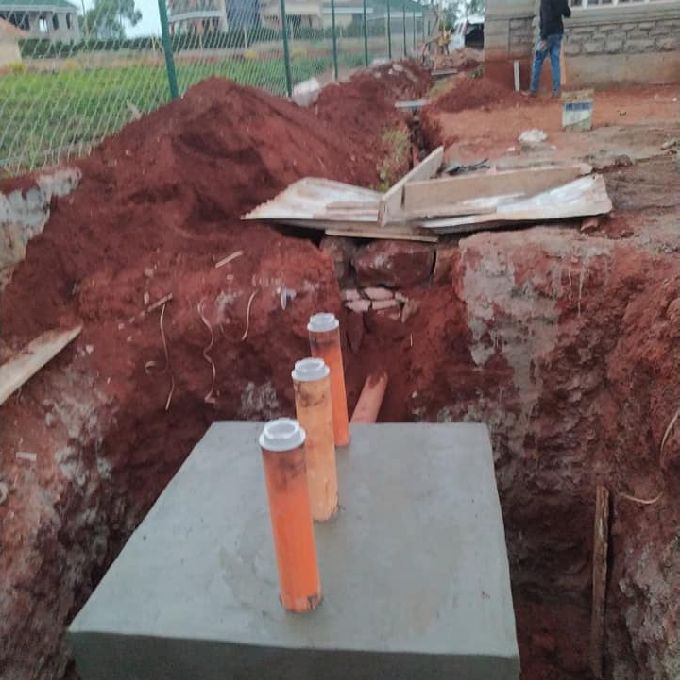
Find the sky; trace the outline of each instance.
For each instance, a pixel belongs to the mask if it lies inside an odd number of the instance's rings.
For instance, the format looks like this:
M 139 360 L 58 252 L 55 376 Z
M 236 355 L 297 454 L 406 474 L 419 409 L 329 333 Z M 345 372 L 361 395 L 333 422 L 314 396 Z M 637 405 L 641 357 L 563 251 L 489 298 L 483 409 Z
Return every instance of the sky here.
M 160 35 L 160 20 L 157 0 L 136 0 L 135 4 L 138 10 L 142 12 L 142 20 L 134 27 L 129 27 L 127 32 L 130 37 L 153 34 Z
M 142 19 L 135 27 L 126 26 L 126 34 L 130 37 L 149 35 L 160 35 L 160 20 L 158 6 L 158 0 L 135 0 L 135 6 L 142 14 Z M 70 0 L 81 9 L 83 5 L 86 11 L 93 7 L 94 0 Z

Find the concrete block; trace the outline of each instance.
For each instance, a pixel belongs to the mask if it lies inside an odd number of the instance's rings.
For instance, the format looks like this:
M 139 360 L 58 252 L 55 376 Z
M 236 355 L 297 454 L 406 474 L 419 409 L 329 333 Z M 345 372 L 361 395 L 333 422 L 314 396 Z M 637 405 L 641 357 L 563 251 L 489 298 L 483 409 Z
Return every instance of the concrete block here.
M 680 41 L 675 37 L 663 37 L 655 39 L 655 44 L 658 49 L 665 50 L 672 50 L 678 48 L 680 45 Z
M 581 43 L 569 41 L 565 46 L 565 54 L 568 56 L 574 56 L 580 54 L 583 50 Z
M 327 680 L 415 680 L 446 677 L 470 680 L 518 680 L 518 652 L 503 528 L 488 432 L 483 424 L 386 424 L 353 426 L 350 449 L 337 457 L 341 510 L 335 521 L 315 526 L 324 600 L 318 609 L 306 615 L 290 615 L 281 609 L 258 440 L 261 423 L 218 423 L 211 427 L 128 542 L 68 631 L 81 680 L 191 680 L 323 678 Z
M 647 31 L 651 30 L 655 26 L 654 22 L 641 22 L 637 24 L 637 29 L 641 31 Z
M 605 42 L 603 38 L 603 40 L 586 42 L 584 45 L 584 51 L 588 54 L 592 54 L 601 53 L 605 51 Z
M 605 46 L 605 51 L 608 53 L 620 53 L 623 49 L 624 41 L 619 38 L 612 38 L 607 40 Z
M 624 45 L 624 50 L 627 52 L 642 52 L 649 51 L 653 49 L 655 45 L 655 41 L 650 38 L 635 38 L 633 39 L 627 39 Z

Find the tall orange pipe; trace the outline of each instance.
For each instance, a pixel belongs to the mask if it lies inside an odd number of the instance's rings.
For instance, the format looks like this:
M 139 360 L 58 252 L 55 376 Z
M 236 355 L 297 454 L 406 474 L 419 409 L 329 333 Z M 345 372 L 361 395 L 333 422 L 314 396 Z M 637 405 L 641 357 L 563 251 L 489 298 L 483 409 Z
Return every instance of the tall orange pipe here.
M 332 313 L 318 313 L 311 316 L 308 326 L 311 350 L 313 356 L 322 358 L 331 370 L 331 385 L 334 439 L 336 446 L 343 447 L 347 446 L 350 440 L 349 419 L 342 353 L 339 330 L 339 322 Z
M 282 418 L 266 423 L 259 442 L 262 449 L 266 485 L 279 578 L 281 604 L 284 609 L 295 612 L 302 612 L 314 609 L 321 601 L 321 589 L 308 485 L 306 476 L 304 447 L 305 433 L 296 420 Z
M 297 362 L 292 375 L 294 383 L 297 419 L 306 432 L 305 449 L 307 475 L 313 520 L 326 522 L 336 514 L 338 503 L 338 493 L 333 428 L 330 369 L 321 358 L 307 358 Z

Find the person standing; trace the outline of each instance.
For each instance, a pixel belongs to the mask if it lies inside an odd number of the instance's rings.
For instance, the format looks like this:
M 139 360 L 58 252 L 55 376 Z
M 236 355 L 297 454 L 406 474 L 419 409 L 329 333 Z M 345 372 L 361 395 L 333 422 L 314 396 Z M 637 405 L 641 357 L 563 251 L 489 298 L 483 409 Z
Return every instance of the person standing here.
M 564 27 L 562 18 L 571 16 L 568 0 L 540 0 L 540 6 L 539 15 L 540 37 L 535 48 L 530 87 L 526 95 L 533 97 L 537 95 L 542 67 L 545 59 L 549 54 L 551 62 L 552 86 L 552 97 L 559 97 L 561 86 L 560 59 L 561 45 L 564 31 Z

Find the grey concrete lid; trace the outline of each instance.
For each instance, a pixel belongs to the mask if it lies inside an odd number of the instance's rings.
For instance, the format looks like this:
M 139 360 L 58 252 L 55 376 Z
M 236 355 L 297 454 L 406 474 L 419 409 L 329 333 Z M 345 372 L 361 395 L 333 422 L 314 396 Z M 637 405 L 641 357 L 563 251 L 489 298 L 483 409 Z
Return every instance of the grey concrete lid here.
M 337 455 L 341 511 L 333 522 L 315 526 L 324 600 L 318 610 L 306 615 L 288 615 L 279 606 L 277 579 L 258 440 L 262 423 L 217 423 L 210 428 L 129 541 L 70 628 L 71 639 L 93 634 L 213 641 L 287 649 L 352 650 L 507 659 L 517 668 L 518 650 L 502 521 L 487 428 L 480 424 L 386 424 L 353 426 L 351 447 Z

